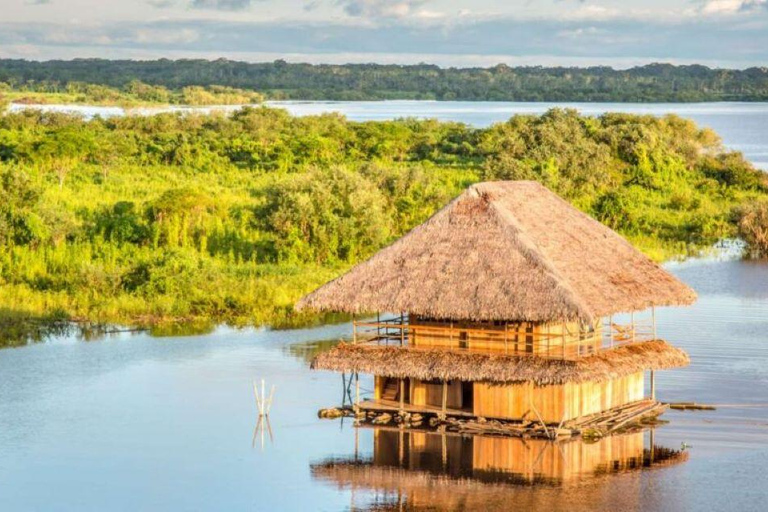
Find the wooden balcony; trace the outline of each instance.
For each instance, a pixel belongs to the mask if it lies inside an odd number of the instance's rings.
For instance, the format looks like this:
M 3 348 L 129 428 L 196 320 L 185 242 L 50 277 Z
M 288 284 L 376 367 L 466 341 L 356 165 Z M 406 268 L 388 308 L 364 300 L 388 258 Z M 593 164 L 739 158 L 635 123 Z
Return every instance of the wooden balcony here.
M 355 343 L 366 343 L 407 346 L 414 348 L 442 348 L 450 350 L 527 355 L 561 359 L 573 359 L 587 356 L 624 345 L 655 339 L 655 314 L 639 322 L 632 314 L 629 323 L 615 323 L 612 318 L 607 318 L 594 325 L 571 323 L 554 324 L 512 323 L 478 323 L 444 322 L 418 318 L 411 319 L 406 315 L 353 322 L 353 339 Z

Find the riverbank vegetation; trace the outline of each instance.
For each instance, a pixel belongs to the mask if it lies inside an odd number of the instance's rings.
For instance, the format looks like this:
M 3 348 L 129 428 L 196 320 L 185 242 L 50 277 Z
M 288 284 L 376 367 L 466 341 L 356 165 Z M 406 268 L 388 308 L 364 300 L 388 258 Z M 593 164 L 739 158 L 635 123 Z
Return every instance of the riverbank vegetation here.
M 288 325 L 308 319 L 293 314 L 292 304 L 301 295 L 332 278 L 423 221 L 474 181 L 497 179 L 537 179 L 584 211 L 619 231 L 656 259 L 687 255 L 738 233 L 738 210 L 768 194 L 765 177 L 738 154 L 724 151 L 716 134 L 681 118 L 607 114 L 598 118 L 581 116 L 573 110 L 552 110 L 541 116 L 519 116 L 485 129 L 434 121 L 349 122 L 339 115 L 293 118 L 284 111 L 266 108 L 246 108 L 233 114 L 129 116 L 87 121 L 75 116 L 28 111 L 0 116 L 0 305 L 15 314 L 141 324 L 178 320 L 211 320 L 242 324 Z
M 169 89 L 161 85 L 150 85 L 136 80 L 132 80 L 119 88 L 102 85 L 79 82 L 70 82 L 63 84 L 56 82 L 37 82 L 12 85 L 6 82 L 0 82 L 0 108 L 9 103 L 34 104 L 85 104 L 89 105 L 134 107 L 158 105 L 188 105 L 192 106 L 257 104 L 262 102 L 264 98 L 260 93 L 220 85 L 200 86 L 187 86 L 174 89 Z
M 435 100 L 641 102 L 750 101 L 768 101 L 768 68 L 730 69 L 713 69 L 699 65 L 652 64 L 618 71 L 609 67 L 512 67 L 501 64 L 487 68 L 443 68 L 433 65 L 382 65 L 378 64 L 314 65 L 277 61 L 269 63 L 250 63 L 218 59 L 214 61 L 189 59 L 144 61 L 89 59 L 42 62 L 6 59 L 0 61 L 0 81 L 15 87 L 49 87 L 57 90 L 74 82 L 100 85 L 123 89 L 135 80 L 176 91 L 189 86 L 225 86 L 263 92 L 271 99 L 334 100 L 431 99 Z
M 755 258 L 768 258 L 768 201 L 764 199 L 745 205 L 739 210 L 737 215 L 738 221 L 738 231 L 739 235 L 745 242 L 749 255 Z

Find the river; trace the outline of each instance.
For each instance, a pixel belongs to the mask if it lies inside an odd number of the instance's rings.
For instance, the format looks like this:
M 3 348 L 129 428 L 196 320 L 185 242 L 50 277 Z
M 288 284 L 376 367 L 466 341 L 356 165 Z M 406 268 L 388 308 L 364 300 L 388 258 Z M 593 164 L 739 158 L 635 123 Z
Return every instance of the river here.
M 315 115 L 330 112 L 338 112 L 355 121 L 383 120 L 407 117 L 432 118 L 447 121 L 456 121 L 479 127 L 484 127 L 497 122 L 502 122 L 516 114 L 540 114 L 554 107 L 573 108 L 587 115 L 598 115 L 608 112 L 624 112 L 658 116 L 673 114 L 692 119 L 701 126 L 711 128 L 721 135 L 725 145 L 731 149 L 740 151 L 759 168 L 768 170 L 768 102 L 670 103 L 561 103 L 527 102 L 391 101 L 336 102 L 276 101 L 266 102 L 268 106 L 285 109 L 295 115 Z M 202 113 L 217 111 L 231 112 L 241 106 L 186 107 L 182 106 L 137 108 L 125 109 L 121 107 L 99 107 L 83 105 L 28 105 L 14 104 L 9 107 L 11 112 L 32 108 L 48 111 L 77 113 L 89 118 L 96 116 L 107 117 L 126 115 L 149 115 L 161 112 Z
M 667 268 L 699 292 L 699 301 L 691 307 L 659 309 L 658 334 L 689 352 L 693 363 L 687 368 L 657 373 L 659 399 L 717 404 L 717 411 L 666 412 L 664 425 L 627 440 L 625 444 L 678 453 L 679 458 L 643 469 L 644 462 L 618 455 L 620 448 L 603 439 L 594 445 L 579 444 L 539 446 L 513 439 L 505 450 L 533 450 L 527 473 L 502 475 L 488 483 L 486 473 L 467 471 L 468 461 L 460 461 L 455 475 L 442 474 L 430 439 L 418 441 L 425 450 L 411 453 L 406 465 L 380 467 L 382 452 L 374 453 L 377 443 L 397 441 L 389 434 L 353 428 L 349 420 L 319 420 L 316 410 L 341 403 L 342 378 L 337 374 L 309 371 L 310 357 L 351 332 L 348 323 L 290 330 L 216 328 L 209 332 L 187 336 L 152 336 L 147 333 L 117 333 L 94 338 L 76 333 L 53 335 L 40 342 L 0 350 L 0 509 L 5 510 L 439 510 L 636 510 L 763 510 L 768 499 L 768 328 L 768 263 L 743 261 L 730 250 L 713 256 L 667 264 Z M 267 428 L 259 428 L 252 386 L 261 379 L 276 390 Z M 584 455 L 611 451 L 614 464 L 591 467 Z M 720 130 L 726 140 L 737 140 L 739 131 Z M 370 392 L 373 384 L 367 378 L 361 382 L 364 396 Z M 768 136 L 764 130 L 759 144 L 768 145 Z M 746 105 L 765 113 L 766 105 Z M 294 107 L 308 114 L 306 103 Z

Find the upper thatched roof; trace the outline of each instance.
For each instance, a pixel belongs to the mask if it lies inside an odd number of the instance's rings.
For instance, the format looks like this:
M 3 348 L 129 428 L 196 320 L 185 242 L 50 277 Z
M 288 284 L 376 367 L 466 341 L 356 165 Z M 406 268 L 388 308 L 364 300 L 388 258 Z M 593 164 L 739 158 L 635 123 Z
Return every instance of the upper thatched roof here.
M 535 181 L 481 183 L 472 186 L 427 221 L 349 272 L 306 296 L 297 303 L 297 308 L 354 313 L 376 311 L 403 311 L 431 317 L 476 320 L 559 321 L 564 320 L 590 321 L 617 312 L 637 311 L 653 306 L 690 304 L 697 298 L 693 291 L 638 251 L 618 234 L 578 210 Z
M 654 340 L 619 347 L 572 360 L 555 359 L 543 357 L 485 353 L 437 348 L 428 349 L 424 348 L 341 343 L 336 347 L 317 356 L 311 365 L 313 369 L 365 373 L 394 378 L 412 377 L 422 380 L 452 380 L 512 383 L 531 381 L 538 385 L 555 385 L 570 382 L 599 382 L 624 376 L 646 370 L 657 370 L 687 366 L 691 360 L 685 352 L 661 340 Z

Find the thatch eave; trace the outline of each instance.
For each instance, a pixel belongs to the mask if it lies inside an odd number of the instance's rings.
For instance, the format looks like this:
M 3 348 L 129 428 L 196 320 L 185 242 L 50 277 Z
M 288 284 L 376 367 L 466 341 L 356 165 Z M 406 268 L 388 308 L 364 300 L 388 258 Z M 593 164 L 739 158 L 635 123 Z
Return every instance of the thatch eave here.
M 619 347 L 576 359 L 558 359 L 529 355 L 514 355 L 471 352 L 469 351 L 342 343 L 332 349 L 317 356 L 312 362 L 311 369 L 364 373 L 394 378 L 416 378 L 422 380 L 456 380 L 508 384 L 532 381 L 537 385 L 557 385 L 567 383 L 600 382 L 621 377 L 645 370 L 659 370 L 687 366 L 690 361 L 686 353 L 662 340 L 653 340 Z

